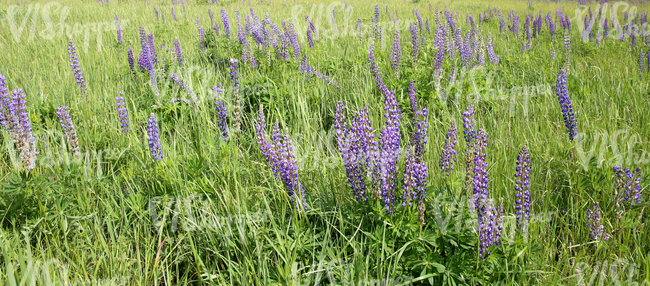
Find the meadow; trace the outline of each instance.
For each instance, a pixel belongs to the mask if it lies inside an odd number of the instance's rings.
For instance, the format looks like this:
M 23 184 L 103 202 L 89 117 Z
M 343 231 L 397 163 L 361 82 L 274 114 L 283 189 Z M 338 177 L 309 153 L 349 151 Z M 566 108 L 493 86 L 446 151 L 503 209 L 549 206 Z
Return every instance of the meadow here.
M 650 285 L 650 242 L 647 179 L 650 169 L 650 31 L 646 2 L 529 1 L 507 0 L 400 1 L 248 0 L 98 0 L 19 1 L 1 0 L 0 9 L 0 285 Z

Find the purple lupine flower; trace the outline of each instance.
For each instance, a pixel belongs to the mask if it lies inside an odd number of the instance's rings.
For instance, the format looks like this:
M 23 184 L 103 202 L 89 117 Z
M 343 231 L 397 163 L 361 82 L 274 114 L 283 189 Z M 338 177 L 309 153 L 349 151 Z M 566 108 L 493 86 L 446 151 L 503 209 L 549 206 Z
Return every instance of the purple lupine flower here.
M 391 57 L 391 65 L 395 74 L 395 77 L 398 78 L 399 76 L 400 64 L 401 54 L 400 35 L 399 30 L 396 30 L 394 37 L 393 48 L 392 46 Z
M 314 45 L 313 40 L 313 35 L 316 31 L 315 25 L 309 20 L 309 16 L 306 16 L 306 20 L 309 25 L 308 29 L 307 30 L 307 35 L 308 41 L 310 48 L 313 48 Z
M 550 11 L 546 17 L 547 24 L 550 32 L 552 41 L 554 40 L 556 31 L 556 26 L 555 22 L 552 18 L 551 16 L 551 12 Z
M 643 51 L 641 51 L 639 55 L 639 65 L 641 74 L 645 72 L 645 64 L 644 60 L 645 56 Z
M 414 65 L 416 64 L 418 60 L 419 48 L 420 40 L 418 28 L 415 24 L 411 23 L 410 29 L 412 37 L 412 58 Z
M 593 207 L 587 209 L 586 217 L 586 221 L 587 225 L 590 229 L 590 235 L 593 240 L 597 240 L 601 238 L 605 241 L 608 241 L 611 236 L 605 232 L 604 227 L 601 221 L 601 210 L 599 205 L 600 204 L 596 203 L 591 206 Z
M 509 29 L 513 34 L 516 38 L 518 36 L 519 22 L 519 18 L 514 12 L 514 10 L 512 10 L 509 16 L 512 24 L 508 26 Z
M 221 11 L 221 15 L 224 28 L 224 35 L 229 38 L 231 37 L 230 23 L 229 22 L 228 14 L 225 10 L 225 8 L 222 8 Z
M 478 226 L 478 247 L 479 257 L 484 259 L 491 254 L 488 250 L 491 245 L 499 245 L 500 241 L 502 227 L 500 226 L 501 222 L 501 211 L 495 209 L 492 201 L 489 197 L 488 184 L 489 180 L 488 176 L 488 165 L 485 150 L 487 146 L 487 136 L 482 128 L 477 132 L 477 136 L 473 148 L 474 169 L 473 188 L 473 193 L 470 197 L 472 211 L 477 214 Z
M 614 188 L 616 197 L 621 199 L 626 202 L 630 201 L 630 205 L 638 204 L 642 204 L 641 198 L 642 192 L 642 188 L 640 184 L 642 179 L 641 172 L 640 168 L 635 169 L 637 170 L 632 171 L 628 168 L 624 168 L 616 166 L 612 167 L 615 172 L 615 183 Z M 616 202 L 617 207 L 618 209 L 618 200 Z
M 397 164 L 401 153 L 399 146 L 401 139 L 401 134 L 399 131 L 399 121 L 401 117 L 401 113 L 395 97 L 395 91 L 389 90 L 383 82 L 379 69 L 374 60 L 374 42 L 369 47 L 368 55 L 371 73 L 374 75 L 376 84 L 384 96 L 384 105 L 386 124 L 382 129 L 379 141 L 380 145 L 375 157 L 373 164 L 373 178 L 378 187 L 376 198 L 380 192 L 384 199 L 384 205 L 388 214 L 394 213 L 394 191 L 396 187 L 395 179 L 397 170 Z
M 568 12 L 565 16 L 564 14 L 564 21 L 566 25 L 566 30 L 571 31 L 571 21 L 569 20 L 569 16 Z
M 155 117 L 154 113 L 151 113 L 149 118 L 147 130 L 149 146 L 152 155 L 155 160 L 161 160 L 164 158 L 164 154 L 162 148 L 159 136 L 159 127 L 157 122 L 157 118 Z
M 297 61 L 299 61 L 301 57 L 301 50 L 296 33 L 294 32 L 294 28 L 293 23 L 289 22 L 287 25 L 287 29 L 285 29 L 288 34 L 289 38 L 290 41 L 293 47 L 294 57 Z
M 149 60 L 152 62 L 150 63 L 152 67 L 158 63 L 157 53 L 156 50 L 155 46 L 153 33 L 149 33 L 148 36 L 148 42 L 147 40 L 149 55 Z
M 411 137 L 411 145 L 408 150 L 408 155 L 405 167 L 403 199 L 403 207 L 407 204 L 411 205 L 410 200 L 416 200 L 418 204 L 419 221 L 421 225 L 425 224 L 425 208 L 423 202 L 427 192 L 426 184 L 428 175 L 428 169 L 424 161 L 424 157 L 428 125 L 427 121 L 428 109 L 417 110 L 417 103 L 415 97 L 414 84 L 412 80 L 409 87 L 409 96 L 411 103 L 411 107 L 414 114 L 414 120 L 416 128 Z
M 0 125 L 1 127 L 10 129 L 10 124 L 12 108 L 13 104 L 12 103 L 12 98 L 10 97 L 9 90 L 6 85 L 6 78 L 0 73 Z
M 244 44 L 246 37 L 246 33 L 244 28 L 241 23 L 241 20 L 240 13 L 237 9 L 235 12 L 236 18 L 236 22 L 238 27 L 237 30 L 237 37 L 241 45 L 245 45 Z
M 500 34 L 504 33 L 503 32 L 503 28 L 506 27 L 506 23 L 504 19 L 503 15 L 500 11 L 499 13 L 500 22 L 499 26 Z
M 312 36 L 312 30 L 310 29 L 307 30 L 307 35 L 308 43 L 310 48 L 313 48 L 314 44 Z
M 305 191 L 298 178 L 298 171 L 295 158 L 294 150 L 287 132 L 281 136 L 278 124 L 275 124 L 271 136 L 270 142 L 265 130 L 265 120 L 262 105 L 260 105 L 260 110 L 255 127 L 257 141 L 261 151 L 277 179 L 281 180 L 286 188 L 287 192 L 291 199 L 292 204 L 296 207 L 301 206 L 307 210 L 306 202 Z
M 215 95 L 215 108 L 217 112 L 218 118 L 218 124 L 221 132 L 221 136 L 223 141 L 227 141 L 229 136 L 227 122 L 226 124 L 227 113 L 227 109 L 224 105 L 224 100 L 218 100 L 220 95 L 222 95 L 224 91 L 221 84 L 212 88 L 212 90 L 216 92 Z
M 127 111 L 126 104 L 124 101 L 123 92 L 121 91 L 117 91 L 118 96 L 116 98 L 115 97 L 118 114 L 119 120 L 121 124 L 121 129 L 124 134 L 125 134 L 130 130 L 129 125 L 128 113 Z
M 179 21 L 177 19 L 177 17 L 175 13 L 174 7 L 171 8 L 171 13 L 175 21 Z
M 524 29 L 526 32 L 526 39 L 523 45 L 522 53 L 529 51 L 530 47 L 531 38 L 530 23 L 530 18 L 528 15 L 526 18 L 526 21 L 524 25 Z
M 179 67 L 182 67 L 183 60 L 181 47 L 180 44 L 179 40 L 177 38 L 174 40 L 175 52 L 176 56 Z
M 312 67 L 311 73 L 315 75 L 318 78 L 326 82 L 331 85 L 335 86 L 336 87 L 340 87 L 335 81 L 326 75 L 323 74 L 317 71 Z
M 212 9 L 208 9 L 209 19 L 210 17 L 211 22 L 211 26 L 214 26 L 215 25 L 214 20 L 214 16 L 211 10 Z
M 199 33 L 199 42 L 201 50 L 201 52 L 205 53 L 205 32 L 203 28 L 200 24 L 200 22 L 198 16 L 197 14 L 197 17 L 196 23 Z
M 76 51 L 76 48 L 72 39 L 69 39 L 69 61 L 76 80 L 77 85 L 79 85 L 81 92 L 85 95 L 87 100 L 87 91 L 85 79 L 80 67 Z
M 192 89 L 176 74 L 172 72 L 171 74 L 170 72 L 170 77 L 179 87 L 185 91 L 185 92 L 189 97 L 191 101 L 190 105 L 194 105 L 194 107 L 198 107 L 199 101 L 196 95 Z
M 350 186 L 357 201 L 367 201 L 365 181 L 365 173 L 370 167 L 370 154 L 372 147 L 376 145 L 372 131 L 371 123 L 368 119 L 368 114 L 367 107 L 360 111 L 357 111 L 355 115 L 352 119 L 349 126 L 345 121 L 345 117 L 342 113 L 345 108 L 340 100 L 336 105 L 335 122 L 334 128 L 337 135 L 337 144 L 341 154 Z
M 374 9 L 375 15 L 374 13 L 374 18 L 373 18 L 376 22 L 379 18 L 379 10 L 378 5 L 375 5 Z
M 129 66 L 134 76 L 135 74 L 136 76 L 135 65 L 135 61 L 132 48 L 131 49 L 130 45 L 127 53 Z
M 158 94 L 158 90 L 155 72 L 154 68 L 155 58 L 155 50 L 155 46 L 153 40 L 153 34 L 150 34 L 147 42 L 146 32 L 144 28 L 140 26 L 140 30 L 141 44 L 142 48 L 139 60 L 141 68 L 143 68 L 148 71 L 152 88 L 157 96 Z
M 73 154 L 74 158 L 79 156 L 79 148 L 78 143 L 77 132 L 75 127 L 71 120 L 69 115 L 67 106 L 59 106 L 57 109 L 57 114 L 62 128 L 66 136 L 70 150 Z
M 604 39 L 608 39 L 609 37 L 609 25 L 606 23 L 608 23 L 608 19 L 606 17 L 603 25 Z
M 463 118 L 464 136 L 466 143 L 466 171 L 465 182 L 467 187 L 471 188 L 473 183 L 472 179 L 474 170 L 474 152 L 470 151 L 473 149 L 474 140 L 476 137 L 476 132 L 474 129 L 475 121 L 472 116 L 475 114 L 474 105 L 469 105 L 463 114 Z
M 497 66 L 499 62 L 499 56 L 495 55 L 494 50 L 494 42 L 491 37 L 492 36 L 488 36 L 487 51 L 488 57 L 491 63 L 495 66 Z
M 550 57 L 551 60 L 554 60 L 556 56 L 555 49 L 554 50 L 553 46 L 551 46 Z
M 647 66 L 647 70 L 650 71 L 650 51 L 648 51 L 647 54 L 647 61 L 646 59 Z
M 456 69 L 457 65 L 455 62 L 454 65 L 451 70 L 449 80 L 449 84 L 452 85 L 455 83 L 456 77 Z
M 562 111 L 569 138 L 571 142 L 578 134 L 578 130 L 576 124 L 576 120 L 572 105 L 572 103 L 568 93 L 567 85 L 567 79 L 566 72 L 563 68 L 557 78 L 556 92 Z
M 119 19 L 117 14 L 115 14 L 115 18 L 117 30 L 117 36 L 118 42 L 119 44 L 123 44 L 122 33 L 122 29 L 119 23 Z
M 527 146 L 523 146 L 518 155 L 517 160 L 517 164 L 515 176 L 516 178 L 515 182 L 516 186 L 515 188 L 516 192 L 515 197 L 516 199 L 515 204 L 517 224 L 517 228 L 522 230 L 523 234 L 527 232 L 527 227 L 530 216 L 530 210 L 531 206 L 530 197 L 530 174 L 529 176 L 530 168 L 530 155 Z
M 445 172 L 448 177 L 450 176 L 450 171 L 454 169 L 454 164 L 456 160 L 457 153 L 455 149 L 457 142 L 456 135 L 457 137 L 457 130 L 456 125 L 453 121 L 450 127 L 446 136 L 445 145 L 444 145 L 442 153 L 440 157 L 440 165 L 439 165 L 443 172 Z
M 464 132 L 463 132 L 465 140 L 468 145 L 472 143 L 472 140 L 476 138 L 476 131 L 474 130 L 475 120 L 474 121 L 473 116 L 475 113 L 474 106 L 473 104 L 467 107 L 465 112 L 463 112 L 463 122 Z
M 26 110 L 26 95 L 22 89 L 13 90 L 10 95 L 6 86 L 6 78 L 0 74 L 0 123 L 8 132 L 18 150 L 19 155 L 25 169 L 29 171 L 35 168 L 36 157 L 39 153 L 36 149 L 35 137 L 32 134 L 32 130 L 28 112 Z

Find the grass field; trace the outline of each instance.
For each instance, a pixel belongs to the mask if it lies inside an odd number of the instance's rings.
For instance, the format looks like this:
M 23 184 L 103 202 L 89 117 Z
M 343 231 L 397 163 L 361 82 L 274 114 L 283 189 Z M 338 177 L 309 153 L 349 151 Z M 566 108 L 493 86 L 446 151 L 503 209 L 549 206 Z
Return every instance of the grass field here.
M 0 1 L 0 76 L 0 113 L 3 125 L 0 144 L 0 285 L 555 285 L 650 285 L 650 243 L 647 176 L 650 171 L 650 50 L 646 31 L 648 4 L 615 2 L 605 3 L 498 1 L 259 1 L 112 1 L 69 0 L 16 3 Z M 457 125 L 455 167 L 447 173 L 440 165 L 450 124 Z M 521 180 L 518 156 L 525 145 L 530 155 L 529 190 Z M 366 108 L 373 132 L 355 131 L 355 112 Z M 124 132 L 115 99 L 123 96 L 130 130 Z M 367 195 L 358 200 L 352 189 L 361 177 Z M 74 48 L 83 78 L 71 68 L 70 45 Z M 267 142 L 260 135 L 260 107 L 265 115 Z M 528 193 L 530 206 L 528 219 L 519 214 Z M 400 61 L 395 65 L 395 32 L 400 40 Z M 231 36 L 224 36 L 223 12 L 227 13 Z M 24 89 L 24 110 L 12 95 Z M 591 35 L 585 31 L 585 15 L 594 23 Z M 468 141 L 463 132 L 474 130 L 479 137 Z M 562 110 L 561 101 L 571 100 L 572 110 Z M 566 74 L 566 96 L 558 82 Z M 608 20 L 608 38 L 604 37 L 603 18 Z M 473 127 L 464 126 L 464 118 L 476 121 Z M 363 135 L 375 135 L 375 141 L 363 141 Z M 473 105 L 474 116 L 462 115 Z M 71 125 L 60 107 L 66 105 Z

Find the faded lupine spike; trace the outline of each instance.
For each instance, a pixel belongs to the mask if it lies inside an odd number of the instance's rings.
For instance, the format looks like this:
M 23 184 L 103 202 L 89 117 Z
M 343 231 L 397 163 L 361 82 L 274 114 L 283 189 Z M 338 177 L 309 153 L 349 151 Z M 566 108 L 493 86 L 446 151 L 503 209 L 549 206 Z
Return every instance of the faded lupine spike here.
M 73 154 L 74 158 L 79 156 L 79 145 L 78 141 L 76 128 L 72 122 L 66 106 L 59 106 L 57 109 L 57 114 L 62 128 L 66 136 L 70 150 Z

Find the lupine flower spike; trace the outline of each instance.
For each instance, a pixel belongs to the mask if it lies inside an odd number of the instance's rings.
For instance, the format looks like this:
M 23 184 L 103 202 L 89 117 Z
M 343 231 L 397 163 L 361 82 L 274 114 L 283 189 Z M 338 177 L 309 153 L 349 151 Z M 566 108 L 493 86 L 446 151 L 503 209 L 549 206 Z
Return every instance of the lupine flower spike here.
M 26 111 L 25 100 L 26 96 L 22 89 L 13 90 L 11 94 L 6 86 L 6 78 L 0 74 L 0 124 L 9 134 L 18 150 L 24 168 L 28 171 L 35 168 L 36 157 L 39 153 L 36 149 L 35 139 L 32 133 L 31 125 L 28 112 Z
M 556 91 L 560 105 L 563 115 L 570 141 L 573 141 L 578 134 L 578 130 L 576 124 L 576 120 L 572 105 L 572 103 L 568 93 L 567 84 L 567 79 L 566 72 L 563 68 L 557 78 Z
M 478 251 L 479 257 L 484 259 L 491 254 L 488 250 L 491 245 L 499 245 L 501 234 L 502 211 L 495 209 L 493 202 L 489 197 L 488 186 L 488 163 L 486 159 L 487 135 L 481 128 L 477 133 L 473 146 L 474 156 L 474 164 L 473 193 L 470 197 L 470 203 L 471 211 L 476 214 L 478 223 Z
M 291 199 L 292 204 L 297 207 L 301 206 L 305 209 L 308 209 L 306 205 L 306 199 L 304 189 L 298 178 L 298 174 L 297 169 L 293 146 L 291 144 L 291 140 L 286 132 L 282 137 L 277 122 L 274 126 L 270 142 L 265 130 L 266 127 L 262 104 L 260 109 L 255 127 L 257 141 L 260 149 L 276 178 L 282 181 Z
M 624 212 L 624 207 L 620 205 L 623 202 L 629 202 L 630 207 L 631 206 L 642 203 L 641 199 L 642 191 L 643 190 L 640 184 L 642 179 L 640 167 L 633 171 L 629 168 L 625 168 L 614 166 L 613 169 L 615 172 L 614 199 L 617 215 L 621 216 Z
M 515 204 L 517 224 L 517 228 L 522 230 L 523 234 L 527 232 L 527 227 L 530 216 L 530 210 L 531 206 L 530 197 L 530 182 L 529 178 L 530 166 L 530 156 L 526 145 L 524 146 L 519 153 L 517 160 L 517 164 L 515 176 L 516 178 L 515 183 L 516 185 Z
M 586 215 L 586 223 L 590 230 L 590 235 L 593 240 L 597 240 L 602 238 L 604 241 L 608 241 L 611 235 L 605 232 L 604 227 L 601 221 L 601 209 L 598 203 L 592 205 L 592 208 L 588 208 Z
M 66 136 L 70 150 L 75 158 L 79 156 L 79 150 L 77 134 L 76 128 L 72 122 L 66 106 L 61 106 L 57 108 L 57 114 L 60 121 L 61 126 Z
M 74 74 L 76 81 L 77 85 L 79 85 L 81 91 L 85 96 L 88 101 L 86 84 L 84 76 L 81 70 L 76 51 L 76 48 L 72 39 L 69 39 L 69 57 L 70 65 Z
M 121 129 L 124 134 L 125 134 L 130 130 L 129 125 L 128 113 L 127 110 L 122 91 L 117 91 L 118 96 L 115 98 L 116 102 L 119 120 L 121 124 Z
M 221 84 L 212 88 L 212 90 L 216 92 L 215 95 L 215 108 L 217 112 L 218 118 L 218 124 L 221 132 L 221 136 L 223 141 L 227 141 L 229 136 L 227 122 L 226 124 L 227 111 L 226 106 L 225 108 L 223 99 L 220 99 L 220 96 L 222 96 L 224 91 Z
M 476 132 L 474 129 L 475 121 L 473 118 L 474 112 L 474 105 L 469 105 L 463 115 L 463 123 L 464 131 L 463 131 L 466 144 L 466 173 L 465 182 L 467 187 L 470 188 L 472 187 L 472 181 L 474 165 L 474 152 L 472 152 L 473 148 L 473 141 L 476 136 Z
M 445 145 L 444 145 L 440 160 L 440 167 L 446 176 L 450 176 L 450 171 L 454 169 L 454 164 L 456 160 L 457 153 L 454 146 L 458 143 L 456 138 L 457 134 L 457 129 L 456 125 L 453 121 L 450 127 L 446 136 Z
M 157 122 L 157 118 L 155 117 L 154 113 L 151 113 L 149 118 L 147 130 L 149 146 L 152 155 L 155 160 L 161 160 L 164 158 L 164 154 L 163 154 L 159 136 L 159 127 Z

